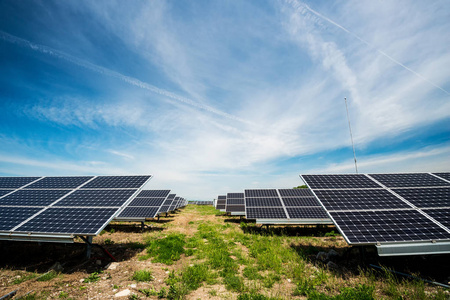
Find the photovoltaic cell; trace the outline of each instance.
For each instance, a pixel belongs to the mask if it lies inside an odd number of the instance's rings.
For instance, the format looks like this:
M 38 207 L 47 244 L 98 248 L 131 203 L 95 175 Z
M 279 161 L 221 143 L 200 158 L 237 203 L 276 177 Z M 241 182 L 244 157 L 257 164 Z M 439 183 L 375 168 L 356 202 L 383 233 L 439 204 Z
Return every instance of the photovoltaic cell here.
M 227 193 L 227 199 L 236 198 L 242 198 L 243 200 L 244 196 L 244 193 Z
M 11 230 L 18 225 L 23 222 L 43 208 L 16 207 L 0 207 L 0 231 L 7 231 Z
M 47 206 L 54 202 L 66 194 L 70 192 L 69 190 L 29 190 L 21 189 L 23 190 L 18 190 L 11 194 L 0 199 L 0 205 L 13 206 Z
M 246 207 L 246 218 L 249 219 L 287 219 L 286 213 L 285 212 L 283 208 L 279 208 L 275 207 L 268 209 L 269 208 L 250 207 Z
M 400 173 L 396 174 L 369 174 L 369 176 L 373 178 L 382 184 L 389 188 L 400 187 L 420 187 L 443 186 L 450 186 L 450 183 L 444 181 L 429 174 L 425 173 Z
M 154 218 L 156 215 L 159 209 L 159 207 L 148 207 L 150 206 L 142 207 L 134 206 L 132 207 L 128 206 L 120 213 L 119 218 L 143 218 L 141 217 L 150 218 Z
M 347 237 L 350 244 L 371 244 L 379 242 L 411 242 L 416 241 L 450 239 L 450 234 L 443 229 L 415 210 L 390 210 L 386 211 L 378 211 L 330 212 L 332 217 Z
M 85 190 L 81 189 L 74 192 L 54 205 L 57 206 L 67 206 L 71 207 L 76 206 L 116 207 L 122 206 L 136 191 L 135 189 L 125 189 L 103 190 Z
M 14 190 L 0 190 L 0 197 L 1 197 L 7 194 L 12 192 Z
M 339 189 L 362 188 L 381 188 L 381 186 L 376 183 L 363 174 L 343 174 L 339 175 L 302 175 L 303 179 L 307 182 L 309 187 L 312 189 Z
M 89 180 L 93 178 L 93 176 L 69 176 L 67 177 L 46 177 L 26 187 L 26 189 L 73 189 L 78 187 Z
M 245 206 L 243 205 L 227 205 L 226 207 L 226 211 L 229 212 L 245 212 Z
M 314 195 L 311 191 L 310 189 L 302 188 L 298 189 L 280 189 L 278 190 L 282 198 L 287 197 L 314 197 Z
M 226 197 L 228 197 L 224 195 L 220 195 L 219 197 L 218 195 L 218 200 L 226 200 Z
M 419 208 L 445 207 L 450 207 L 450 187 L 446 188 L 425 188 L 403 189 L 393 189 L 393 191 L 414 205 Z
M 28 184 L 42 177 L 0 177 L 0 189 L 16 189 Z
M 146 198 L 140 197 L 142 198 L 135 198 L 128 206 L 128 207 L 135 206 L 156 206 L 158 207 L 162 205 L 165 199 L 166 198 Z
M 168 211 L 170 207 L 170 205 L 165 205 L 161 206 L 161 207 L 159 211 L 159 213 L 164 213 L 168 212 Z
M 135 197 L 154 197 L 161 198 L 159 197 L 165 198 L 169 195 L 170 191 L 171 190 L 143 190 Z
M 280 207 L 283 205 L 282 204 L 279 198 L 246 198 L 246 206 L 249 207 Z
M 326 212 L 322 207 L 287 207 L 286 209 L 290 218 L 295 219 L 329 219 L 329 217 Z
M 145 182 L 152 177 L 148 175 L 146 176 L 100 176 L 91 181 L 87 184 L 82 187 L 84 189 L 102 188 L 106 189 L 117 188 L 132 188 L 136 189 L 141 187 Z
M 239 199 L 237 198 L 231 198 L 233 199 L 227 198 L 226 204 L 228 205 L 226 206 L 231 205 L 244 205 L 245 203 L 244 198 Z
M 101 229 L 117 210 L 114 208 L 55 208 L 51 207 L 44 211 L 20 227 L 15 231 L 20 232 L 47 233 L 56 233 L 82 235 L 95 235 Z
M 424 212 L 433 218 L 440 223 L 448 228 L 450 228 L 450 208 L 445 208 L 447 209 L 431 209 L 423 210 Z
M 328 211 L 339 210 L 357 210 L 380 209 L 412 208 L 410 206 L 386 190 L 383 189 L 375 190 L 315 190 L 316 195 Z
M 266 198 L 273 197 L 278 197 L 277 191 L 274 189 L 255 189 L 251 190 L 245 190 L 245 197 L 247 198 L 256 197 L 260 198 L 262 197 Z
M 300 198 L 282 198 L 284 203 L 286 207 L 295 207 L 314 206 L 321 207 L 321 206 L 318 200 L 314 197 L 304 197 Z
M 433 173 L 433 174 L 438 176 L 448 181 L 450 181 L 450 172 L 443 172 L 441 173 Z

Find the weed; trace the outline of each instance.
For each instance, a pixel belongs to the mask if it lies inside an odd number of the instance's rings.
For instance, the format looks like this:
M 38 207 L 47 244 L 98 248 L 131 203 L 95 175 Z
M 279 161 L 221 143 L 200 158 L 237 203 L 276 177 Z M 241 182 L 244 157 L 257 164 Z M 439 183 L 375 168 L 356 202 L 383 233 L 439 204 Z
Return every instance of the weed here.
M 158 296 L 159 293 L 153 288 L 149 289 L 139 289 L 139 292 L 143 293 L 146 297 L 154 296 Z
M 68 297 L 68 293 L 64 291 L 62 291 L 60 292 L 58 297 L 62 299 L 66 299 Z
M 160 297 L 160 299 L 162 298 L 166 298 L 167 296 L 167 291 L 165 287 L 162 287 L 160 291 L 159 291 L 157 295 L 159 299 Z
M 258 272 L 257 268 L 256 268 L 252 266 L 247 266 L 249 267 L 244 268 L 243 272 L 243 276 L 250 280 L 256 280 L 263 279 L 263 275 L 262 277 Z
M 39 299 L 37 294 L 35 293 L 31 293 L 27 294 L 16 299 L 19 300 L 32 300 Z
M 19 284 L 21 283 L 37 277 L 38 275 L 35 273 L 29 273 L 24 275 L 23 275 L 19 277 L 15 279 L 14 278 L 13 284 Z
M 267 288 L 272 288 L 275 283 L 281 280 L 281 278 L 280 276 L 273 273 L 269 273 L 265 278 L 264 276 L 263 282 L 263 286 Z
M 133 280 L 140 282 L 147 282 L 153 280 L 152 272 L 151 271 L 143 270 L 137 270 L 139 271 L 135 271 L 132 277 L 132 281 Z
M 41 282 L 45 281 L 49 281 L 57 277 L 58 275 L 58 273 L 57 272 L 52 270 L 52 271 L 46 273 L 38 278 L 37 281 L 41 281 Z
M 113 242 L 110 238 L 108 238 L 104 240 L 104 244 L 106 245 L 110 245 L 114 244 L 114 240 Z
M 113 228 L 111 228 L 110 231 L 111 234 L 115 233 L 115 229 Z
M 293 294 L 295 295 L 293 296 L 307 296 L 315 292 L 315 288 L 313 283 L 310 281 L 306 279 L 304 279 L 298 282 Z
M 136 294 L 131 294 L 129 297 L 130 300 L 137 300 L 141 298 Z
M 224 277 L 224 282 L 226 289 L 237 292 L 242 292 L 244 289 L 244 285 L 243 278 L 239 276 L 229 274 Z
M 340 235 L 337 233 L 336 234 L 334 230 L 331 231 L 324 234 L 326 235 L 323 236 L 328 237 L 336 237 Z
M 85 286 L 80 286 L 79 290 L 80 289 L 81 290 L 85 290 L 88 288 Z
M 119 289 L 119 286 L 114 284 L 113 287 L 113 289 Z
M 88 277 L 83 280 L 84 283 L 92 283 L 96 282 L 100 280 L 100 278 L 99 274 L 100 274 L 103 272 L 101 271 L 97 272 L 95 272 L 91 273 Z
M 184 252 L 185 239 L 185 235 L 173 233 L 162 239 L 153 240 L 149 240 L 147 248 L 147 252 L 150 256 L 154 257 L 153 262 L 160 262 L 169 265 L 173 264 L 173 262 L 179 260 Z
M 239 295 L 237 299 L 240 300 L 274 300 L 278 298 L 271 298 L 260 294 L 254 293 L 245 293 L 247 294 L 243 294 Z
M 214 297 L 217 296 L 217 290 L 213 289 L 211 290 L 209 290 L 208 293 L 209 295 Z

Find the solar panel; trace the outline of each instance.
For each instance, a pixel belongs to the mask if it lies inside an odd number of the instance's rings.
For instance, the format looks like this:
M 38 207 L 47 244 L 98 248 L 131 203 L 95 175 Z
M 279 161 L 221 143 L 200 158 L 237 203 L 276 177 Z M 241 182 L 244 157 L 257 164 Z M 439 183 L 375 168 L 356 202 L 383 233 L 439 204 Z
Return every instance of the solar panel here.
M 42 177 L 0 177 L 0 189 L 16 189 L 26 185 Z
M 450 208 L 446 208 L 442 209 L 431 209 L 423 210 L 423 212 L 424 212 L 433 218 L 440 223 L 448 228 L 450 228 Z
M 314 197 L 314 195 L 311 191 L 310 189 L 302 188 L 300 189 L 280 189 L 278 190 L 282 198 L 283 197 Z
M 246 207 L 246 218 L 251 219 L 284 219 L 288 218 L 283 208 L 274 207 L 270 209 L 258 207 Z
M 443 172 L 441 173 L 433 173 L 433 174 L 442 178 L 448 181 L 450 181 L 450 172 Z
M 113 215 L 118 210 L 113 208 L 53 208 L 53 207 L 45 210 L 15 230 L 17 232 L 50 233 L 56 234 L 57 233 L 73 234 L 78 235 L 96 235 L 101 231 L 102 227 Z
M 426 173 L 399 173 L 395 174 L 369 174 L 369 176 L 373 178 L 382 184 L 389 188 L 400 187 L 419 187 L 442 186 L 450 186 L 450 183 L 436 177 L 430 174 Z
M 450 202 L 450 188 L 447 182 L 428 173 L 399 173 L 395 174 L 359 174 L 354 177 L 343 175 L 347 181 L 338 183 L 329 179 L 339 175 L 301 175 L 306 184 L 311 188 L 319 201 L 331 216 L 335 224 L 349 244 L 376 244 L 380 255 L 401 255 L 441 253 L 447 253 L 450 248 L 449 210 Z M 378 188 L 369 184 L 363 184 L 368 187 L 355 188 L 359 183 L 362 176 L 381 184 Z M 350 182 L 352 178 L 357 178 L 357 185 Z
M 450 187 L 446 188 L 424 188 L 402 189 L 393 189 L 393 191 L 417 207 L 421 208 L 442 207 L 450 207 Z
M 119 217 L 122 218 L 139 218 L 142 216 L 150 218 L 153 218 L 157 213 L 159 209 L 159 205 L 158 207 L 144 207 L 134 206 L 132 207 L 128 206 L 120 213 Z
M 330 211 L 337 210 L 357 210 L 380 209 L 410 208 L 410 206 L 400 199 L 388 191 L 383 189 L 366 190 L 363 189 L 359 190 L 320 190 L 314 191 L 326 209 Z
M 225 209 L 227 213 L 229 213 L 232 215 L 245 215 L 245 204 L 244 193 L 227 193 L 226 201 L 226 205 Z
M 139 197 L 141 198 L 136 198 L 127 206 L 156 206 L 158 207 L 162 205 L 165 200 L 165 198 L 155 198 Z
M 227 212 L 245 212 L 245 206 L 243 205 L 230 205 L 232 206 L 227 206 L 226 209 Z
M 67 194 L 71 191 L 65 190 L 23 190 L 18 190 L 13 193 L 3 197 L 4 198 L 0 198 L 0 205 L 13 206 L 47 206 L 51 204 L 66 194 Z
M 321 207 L 321 206 L 318 200 L 314 197 L 304 197 L 300 198 L 282 198 L 283 201 L 286 207 L 310 207 L 314 206 Z
M 159 197 L 165 198 L 169 195 L 170 191 L 171 190 L 143 190 L 135 197 L 156 197 L 161 198 Z
M 302 175 L 303 179 L 308 185 L 310 189 L 338 189 L 361 188 L 380 188 L 382 187 L 366 176 L 362 174 L 344 174 L 340 175 L 334 174 L 336 175 Z
M 281 207 L 282 205 L 281 200 L 278 198 L 246 198 L 246 207 L 262 207 L 260 206 L 269 207 Z
M 238 198 L 244 198 L 244 193 L 227 193 L 227 199 Z
M 245 190 L 245 196 L 246 198 L 255 197 L 262 197 L 267 198 L 274 197 L 278 197 L 278 195 L 276 189 L 256 189 L 249 189 Z
M 0 228 L 0 239 L 7 239 L 53 241 L 68 241 L 76 235 L 91 235 L 98 234 L 114 216 L 125 203 L 129 202 L 132 197 L 152 176 L 119 176 L 116 181 L 114 176 L 67 176 L 65 177 L 0 177 L 0 182 L 3 187 L 0 191 Z M 87 184 L 96 183 L 90 187 L 96 189 L 86 189 Z M 142 183 L 135 188 L 129 186 L 135 186 L 138 182 Z M 114 187 L 109 188 L 111 183 L 115 183 Z M 120 190 L 118 186 L 127 186 Z M 101 180 L 94 183 L 99 177 Z M 106 182 L 101 178 L 107 178 Z
M 82 187 L 84 189 L 95 189 L 99 188 L 103 189 L 122 188 L 130 188 L 135 189 L 140 188 L 151 178 L 150 174 L 145 176 L 99 176 Z
M 7 231 L 11 230 L 18 225 L 23 222 L 36 213 L 42 209 L 42 208 L 18 207 L 0 207 L 0 231 Z
M 380 242 L 392 242 L 444 240 L 450 239 L 450 233 L 431 221 L 416 210 L 388 210 L 384 211 L 377 211 L 329 212 L 350 243 L 368 244 Z
M 89 180 L 93 178 L 93 176 L 70 176 L 66 177 L 45 177 L 38 181 L 26 186 L 26 189 L 73 189 L 78 187 Z
M 287 207 L 286 209 L 290 218 L 293 219 L 329 219 L 329 217 L 326 212 L 322 207 Z
M 103 190 L 83 190 L 81 189 L 74 192 L 55 204 L 55 206 L 78 207 L 88 206 L 97 207 L 119 207 L 123 205 L 138 189 L 125 189 Z
M 227 198 L 226 204 L 228 205 L 226 206 L 231 205 L 244 205 L 245 203 L 243 196 L 241 199 L 236 198 L 232 199 Z

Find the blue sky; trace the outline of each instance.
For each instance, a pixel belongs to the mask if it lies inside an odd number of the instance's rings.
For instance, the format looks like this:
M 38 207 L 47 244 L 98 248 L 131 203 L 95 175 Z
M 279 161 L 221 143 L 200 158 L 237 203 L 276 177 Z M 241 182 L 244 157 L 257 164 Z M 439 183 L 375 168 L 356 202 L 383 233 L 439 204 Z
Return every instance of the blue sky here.
M 344 100 L 347 96 L 359 172 L 411 172 L 450 171 L 450 1 L 444 1 L 226 1 L 30 1 L 2 0 L 0 7 L 0 176 L 154 174 L 146 189 L 168 188 L 187 199 L 213 200 L 218 194 L 241 191 L 246 188 L 288 188 L 302 184 L 298 175 L 313 173 L 354 173 L 353 157 Z

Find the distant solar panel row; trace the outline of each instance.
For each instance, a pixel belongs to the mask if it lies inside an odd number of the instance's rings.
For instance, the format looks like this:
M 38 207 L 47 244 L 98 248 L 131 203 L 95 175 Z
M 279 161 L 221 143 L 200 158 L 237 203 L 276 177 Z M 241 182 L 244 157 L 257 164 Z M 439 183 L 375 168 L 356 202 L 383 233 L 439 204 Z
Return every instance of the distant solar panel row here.
M 116 220 L 127 220 L 144 221 L 147 219 L 151 219 L 156 217 L 161 207 L 169 195 L 170 190 L 142 190 L 119 214 L 116 218 Z
M 370 244 L 400 242 L 415 242 L 437 240 L 450 240 L 450 229 L 448 225 L 450 217 L 450 190 L 449 173 L 401 173 L 397 174 L 354 174 L 332 175 L 300 175 L 330 215 L 340 231 L 350 244 Z
M 0 239 L 11 239 L 24 233 L 30 236 L 37 234 L 41 236 L 59 235 L 63 234 L 70 235 L 94 235 L 99 233 L 115 215 L 151 177 L 149 174 L 142 176 L 77 176 L 55 177 L 0 177 Z

